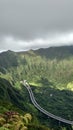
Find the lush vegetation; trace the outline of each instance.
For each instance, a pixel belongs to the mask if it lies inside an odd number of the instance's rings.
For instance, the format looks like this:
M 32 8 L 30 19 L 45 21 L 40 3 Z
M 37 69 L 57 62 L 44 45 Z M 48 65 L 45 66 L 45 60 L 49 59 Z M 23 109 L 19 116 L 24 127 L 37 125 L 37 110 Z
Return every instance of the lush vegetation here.
M 11 109 L 16 110 L 21 114 L 23 114 L 23 110 L 24 111 L 28 113 L 32 113 L 32 114 L 36 121 L 33 121 L 38 125 L 40 121 L 41 123 L 42 124 L 47 126 L 51 129 L 57 129 L 55 130 L 62 129 L 69 129 L 67 130 L 72 129 L 72 127 L 62 123 L 59 124 L 59 122 L 52 119 L 48 118 L 36 109 L 31 102 L 29 98 L 29 95 L 25 87 L 20 84 L 20 81 L 25 79 L 29 82 L 31 86 L 36 99 L 39 104 L 48 111 L 52 113 L 67 119 L 72 120 L 73 120 L 73 104 L 72 106 L 73 98 L 73 46 L 68 46 L 70 47 L 58 47 L 45 49 L 41 49 L 34 51 L 31 50 L 27 52 L 21 52 L 17 53 L 10 51 L 4 52 L 0 54 L 0 98 L 2 105 L 1 107 L 0 105 L 0 112 L 2 113 L 6 111 Z M 8 109 L 7 107 L 6 109 L 6 104 L 10 104 Z M 32 126 L 30 124 L 31 128 L 32 130 Z M 38 119 L 35 118 L 37 117 Z M 28 127 L 29 129 L 29 124 Z
M 39 129 L 44 130 L 49 130 L 49 129 L 43 126 L 40 125 L 36 126 L 38 125 L 34 124 L 32 117 L 33 116 L 29 113 L 23 114 L 25 115 L 21 115 L 17 112 L 13 111 L 9 111 L 7 112 L 3 113 L 5 114 L 0 115 L 0 130 L 38 130 L 36 129 L 41 130 Z

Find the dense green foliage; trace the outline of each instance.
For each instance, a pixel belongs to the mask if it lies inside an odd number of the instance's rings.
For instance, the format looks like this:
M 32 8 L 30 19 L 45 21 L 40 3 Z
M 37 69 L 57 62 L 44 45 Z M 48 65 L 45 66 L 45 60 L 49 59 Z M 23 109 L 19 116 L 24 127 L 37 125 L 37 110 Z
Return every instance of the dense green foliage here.
M 36 126 L 38 125 L 34 124 L 32 117 L 33 116 L 29 113 L 23 114 L 25 115 L 21 115 L 17 112 L 13 111 L 9 111 L 7 112 L 3 113 L 5 114 L 0 115 L 0 129 L 3 130 L 35 130 L 39 129 L 44 130 L 49 130 L 49 129 L 40 125 Z
M 48 111 L 52 113 L 67 119 L 72 120 L 73 120 L 73 104 L 72 106 L 73 98 L 73 91 L 72 93 L 73 87 L 73 46 L 69 46 L 65 47 L 66 46 L 62 47 L 56 47 L 45 49 L 40 49 L 35 51 L 31 50 L 27 52 L 18 52 L 18 53 L 10 51 L 4 52 L 0 54 L 0 98 L 2 102 L 6 101 L 6 102 L 2 104 L 9 103 L 11 103 L 9 106 L 10 108 L 8 108 L 11 110 L 11 108 L 10 106 L 11 105 L 13 106 L 12 108 L 19 109 L 18 111 L 21 113 L 23 113 L 21 110 L 32 113 L 32 114 L 38 118 L 37 124 L 40 122 L 45 125 L 52 129 L 52 127 L 57 130 L 59 129 L 63 129 L 65 130 L 66 126 L 68 129 L 72 129 L 71 126 L 61 123 L 61 125 L 58 124 L 60 123 L 56 121 L 48 118 L 36 109 L 31 102 L 29 98 L 29 95 L 25 87 L 23 86 L 21 86 L 20 81 L 25 79 L 29 82 L 31 86 L 36 99 L 39 104 Z M 0 111 L 3 112 L 8 109 L 3 105 L 4 109 L 1 109 L 0 107 Z M 16 105 L 18 107 L 16 108 L 15 107 Z M 31 128 L 32 130 L 32 125 Z M 56 129 L 55 127 L 56 125 Z
M 14 67 L 18 65 L 17 58 L 15 53 L 11 51 L 6 51 L 8 52 L 4 52 L 0 54 L 0 67 L 1 67 L 5 68 L 3 69 L 8 68 L 12 66 Z

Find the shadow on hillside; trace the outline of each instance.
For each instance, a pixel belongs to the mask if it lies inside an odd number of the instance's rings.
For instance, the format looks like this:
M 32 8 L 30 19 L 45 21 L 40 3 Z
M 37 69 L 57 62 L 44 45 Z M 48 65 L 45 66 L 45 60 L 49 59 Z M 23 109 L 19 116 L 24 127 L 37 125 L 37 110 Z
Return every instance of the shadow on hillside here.
M 37 87 L 31 86 L 34 93 L 34 95 L 38 103 L 39 104 L 45 109 L 50 112 L 58 116 L 62 116 L 61 117 L 69 120 L 73 120 L 73 102 L 72 104 L 73 100 L 73 92 L 69 90 L 60 90 L 56 88 L 55 87 L 53 83 L 52 82 L 48 82 L 48 80 L 46 79 L 42 79 L 38 81 L 42 83 L 42 85 L 40 88 L 39 86 Z
M 36 52 L 37 55 L 42 55 L 40 56 L 45 57 L 51 59 L 56 59 L 54 58 L 58 59 L 58 60 L 67 58 L 67 59 L 71 56 L 73 56 L 73 46 L 63 46 L 59 47 L 52 47 L 43 49 L 43 48 L 40 49 L 33 52 Z
M 42 87 L 36 87 L 31 86 L 32 89 L 36 100 L 40 106 L 41 106 L 48 111 L 59 116 L 61 116 L 67 119 L 72 120 L 73 120 L 73 104 L 72 106 L 73 98 L 73 92 L 66 90 L 62 90 L 62 91 L 49 87 L 51 86 L 50 85 L 54 85 L 50 82 L 47 82 L 47 83 L 49 86 L 47 88 L 47 84 L 46 86 L 41 80 L 42 84 Z M 13 87 L 12 86 L 7 80 L 0 78 L 0 98 L 2 96 L 2 97 L 1 100 L 6 100 L 6 101 L 8 100 L 18 107 L 19 108 L 24 110 L 25 111 L 26 111 L 26 107 L 28 109 L 28 106 L 30 107 L 29 108 L 31 112 L 31 109 L 33 108 L 33 112 L 34 111 L 34 107 L 31 107 L 30 106 L 34 106 L 33 105 L 27 105 L 29 104 L 30 101 L 30 104 L 32 104 L 30 99 L 29 102 L 28 101 L 26 97 L 26 96 L 21 95 L 21 91 L 22 91 L 24 91 L 23 95 L 24 94 L 27 95 L 29 99 L 29 94 L 28 96 L 25 90 L 24 86 L 22 86 L 20 91 L 19 91 Z M 57 129 L 56 130 L 61 126 L 66 126 L 66 124 L 64 123 L 62 123 L 53 119 L 49 118 L 37 110 L 37 112 L 36 110 L 34 114 L 36 115 L 36 112 L 38 113 L 37 115 L 40 121 L 47 125 L 47 124 L 51 127 L 55 127 L 55 125 Z M 70 130 L 68 129 L 72 127 L 69 125 L 67 125 L 68 130 Z M 25 105 L 24 102 L 25 100 L 27 107 Z M 2 94 L 3 92 L 4 96 L 3 97 Z M 51 94 L 53 95 L 50 95 Z

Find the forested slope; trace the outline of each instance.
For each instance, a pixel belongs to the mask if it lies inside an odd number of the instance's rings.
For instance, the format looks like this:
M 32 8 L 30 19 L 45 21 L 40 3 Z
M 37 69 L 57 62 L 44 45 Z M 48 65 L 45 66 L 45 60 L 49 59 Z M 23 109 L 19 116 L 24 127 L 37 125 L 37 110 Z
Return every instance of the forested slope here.
M 26 79 L 29 84 L 30 84 L 36 99 L 39 104 L 48 111 L 52 112 L 52 113 L 60 116 L 67 119 L 73 120 L 73 104 L 72 106 L 73 98 L 73 46 L 65 46 L 63 47 L 53 47 L 44 49 L 34 50 L 36 51 L 31 50 L 26 52 L 14 52 L 10 51 L 4 52 L 0 54 L 0 90 L 1 94 L 0 95 L 0 99 L 11 103 L 24 111 L 32 113 L 37 116 L 40 122 L 42 123 L 42 122 L 47 125 L 48 123 L 46 122 L 49 122 L 49 126 L 51 127 L 51 123 L 53 124 L 51 119 L 49 119 L 39 112 L 38 111 L 32 104 L 29 98 L 29 95 L 25 87 L 20 84 L 20 81 Z M 54 120 L 55 123 L 54 126 L 56 123 Z M 58 126 L 58 121 L 57 124 Z

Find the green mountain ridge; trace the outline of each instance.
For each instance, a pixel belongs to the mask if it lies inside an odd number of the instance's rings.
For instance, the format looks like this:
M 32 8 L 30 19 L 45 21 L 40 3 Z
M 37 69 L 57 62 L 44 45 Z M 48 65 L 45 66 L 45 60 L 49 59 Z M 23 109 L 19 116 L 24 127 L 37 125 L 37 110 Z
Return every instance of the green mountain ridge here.
M 31 102 L 29 96 L 29 95 L 25 87 L 20 84 L 20 81 L 26 79 L 27 81 L 30 85 L 34 94 L 36 100 L 43 108 L 52 113 L 67 119 L 72 120 L 73 120 L 73 104 L 72 106 L 73 98 L 73 46 L 63 46 L 61 47 L 54 47 L 36 50 L 35 51 L 33 50 L 21 52 L 14 52 L 9 50 L 5 52 L 0 53 L 0 99 L 4 102 L 5 100 L 10 103 L 17 107 L 19 110 L 17 111 L 24 111 L 29 112 L 36 116 L 40 122 L 46 125 L 47 125 L 49 121 L 49 126 L 51 129 L 51 125 L 55 130 L 59 130 L 59 125 L 57 121 L 51 119 L 49 119 L 35 108 Z M 67 124 L 61 124 L 62 130 L 65 125 Z M 56 125 L 56 129 L 55 129 L 55 125 Z M 52 96 L 52 97 L 50 96 L 51 94 Z

